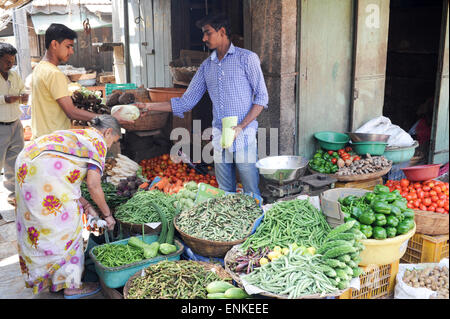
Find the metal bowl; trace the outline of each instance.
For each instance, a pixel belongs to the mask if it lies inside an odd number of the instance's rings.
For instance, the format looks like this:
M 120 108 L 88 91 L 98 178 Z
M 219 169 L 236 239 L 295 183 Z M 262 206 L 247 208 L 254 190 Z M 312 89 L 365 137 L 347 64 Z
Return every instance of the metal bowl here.
M 267 181 L 271 182 L 275 182 L 281 185 L 297 180 L 305 174 L 308 164 L 308 160 L 303 157 L 299 156 L 275 156 L 273 157 L 269 157 L 259 160 L 256 164 L 257 169 L 258 167 L 260 173 Z
M 348 137 L 349 136 L 353 143 L 358 142 L 386 142 L 390 139 L 390 135 L 378 134 L 376 134 L 356 133 L 347 133 Z

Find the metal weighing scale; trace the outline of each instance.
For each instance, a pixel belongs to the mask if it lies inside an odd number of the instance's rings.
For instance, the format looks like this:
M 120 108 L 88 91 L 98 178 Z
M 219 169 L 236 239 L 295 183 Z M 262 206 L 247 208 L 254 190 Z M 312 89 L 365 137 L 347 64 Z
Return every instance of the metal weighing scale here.
M 287 200 L 294 199 L 300 195 L 316 196 L 326 190 L 334 188 L 334 184 L 338 181 L 336 179 L 324 174 L 316 174 L 304 176 L 308 164 L 307 160 L 300 156 L 278 156 L 276 157 L 267 157 L 257 162 L 256 166 L 259 170 L 260 174 L 263 178 L 264 187 L 261 195 L 266 203 L 272 203 L 280 199 Z

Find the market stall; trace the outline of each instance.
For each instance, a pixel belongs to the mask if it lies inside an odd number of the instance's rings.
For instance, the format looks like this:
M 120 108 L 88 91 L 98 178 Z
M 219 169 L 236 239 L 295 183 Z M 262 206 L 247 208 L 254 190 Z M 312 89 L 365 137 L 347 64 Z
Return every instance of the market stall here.
M 391 171 L 398 161 L 410 160 L 414 154 L 403 152 L 401 157 L 392 156 L 394 149 L 388 147 L 393 136 L 363 133 L 318 132 L 315 137 L 318 143 L 317 151 L 310 160 L 300 156 L 280 156 L 263 158 L 256 163 L 263 182 L 262 197 L 241 193 L 227 193 L 219 189 L 212 165 L 194 164 L 180 151 L 176 156 L 165 153 L 135 162 L 123 154 L 108 159 L 105 171 L 104 191 L 117 223 L 117 227 L 104 243 L 96 244 L 87 252 L 95 265 L 95 271 L 106 294 L 112 298 L 140 299 L 149 298 L 196 298 L 219 299 L 259 298 L 296 299 L 325 298 L 354 299 L 401 298 L 406 294 L 396 290 L 398 284 L 431 289 L 430 297 L 445 298 L 443 291 L 448 285 L 448 266 L 440 261 L 448 257 L 448 183 L 438 180 L 439 172 L 434 165 L 402 168 L 408 178 L 388 179 Z M 119 103 L 130 104 L 142 98 L 137 93 L 125 100 L 124 93 L 115 92 L 108 95 L 106 104 L 110 107 Z M 424 271 L 433 278 L 427 278 L 424 273 L 413 272 L 404 263 L 434 263 L 432 270 L 424 266 Z

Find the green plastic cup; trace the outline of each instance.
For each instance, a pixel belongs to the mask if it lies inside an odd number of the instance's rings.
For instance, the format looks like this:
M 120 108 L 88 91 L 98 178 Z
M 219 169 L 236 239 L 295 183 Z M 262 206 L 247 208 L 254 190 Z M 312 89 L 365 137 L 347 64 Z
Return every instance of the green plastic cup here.
M 238 117 L 237 116 L 233 116 L 231 117 L 227 117 L 222 119 L 222 133 L 221 144 L 224 149 L 226 149 L 232 146 L 233 145 L 235 132 L 232 128 L 236 126 L 237 126 Z

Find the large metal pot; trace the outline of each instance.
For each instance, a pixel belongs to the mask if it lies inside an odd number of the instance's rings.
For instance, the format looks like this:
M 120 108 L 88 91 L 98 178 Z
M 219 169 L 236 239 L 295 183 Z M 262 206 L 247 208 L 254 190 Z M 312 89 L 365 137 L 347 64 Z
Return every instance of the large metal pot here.
M 260 175 L 268 181 L 277 183 L 281 185 L 297 180 L 305 174 L 308 163 L 308 160 L 300 156 L 275 156 L 273 157 L 268 157 L 260 160 L 256 163 L 256 167 L 259 169 Z

